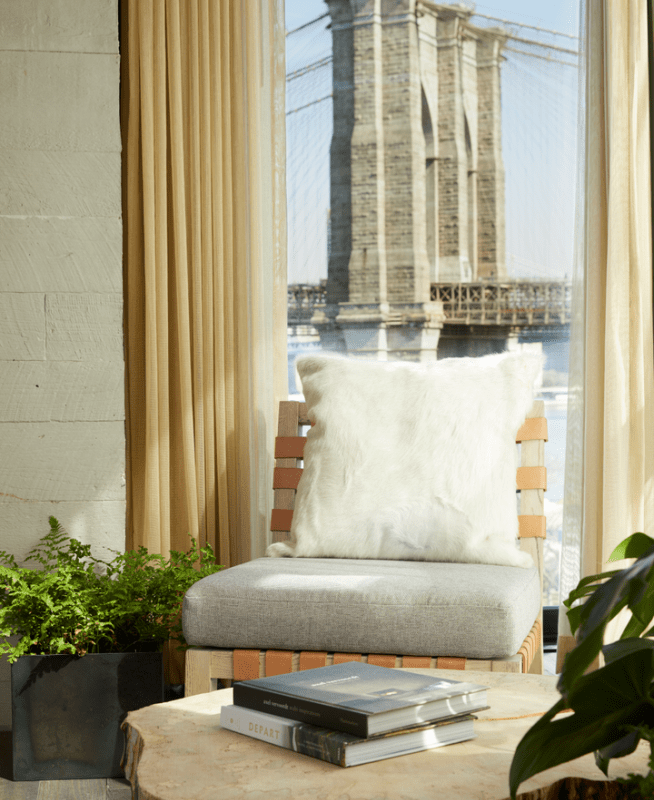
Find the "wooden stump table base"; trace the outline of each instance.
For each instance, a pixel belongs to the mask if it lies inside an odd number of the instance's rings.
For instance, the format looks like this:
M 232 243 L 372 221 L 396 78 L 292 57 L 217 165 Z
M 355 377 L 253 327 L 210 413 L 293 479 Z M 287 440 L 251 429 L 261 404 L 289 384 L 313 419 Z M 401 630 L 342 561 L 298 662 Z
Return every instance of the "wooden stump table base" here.
M 628 800 L 628 795 L 620 784 L 615 781 L 602 781 L 576 777 L 569 777 L 539 789 L 519 794 L 517 800 Z

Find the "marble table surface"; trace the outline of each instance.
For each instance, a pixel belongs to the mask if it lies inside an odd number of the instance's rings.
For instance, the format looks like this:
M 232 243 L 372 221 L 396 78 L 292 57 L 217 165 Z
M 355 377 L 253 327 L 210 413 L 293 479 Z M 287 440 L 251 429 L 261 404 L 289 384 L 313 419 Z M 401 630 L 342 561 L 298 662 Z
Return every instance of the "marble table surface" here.
M 428 800 L 468 799 L 501 800 L 508 797 L 508 772 L 516 744 L 541 713 L 549 709 L 558 698 L 554 677 L 503 673 L 466 671 L 464 679 L 487 686 L 490 709 L 478 713 L 475 740 L 349 768 L 343 768 L 220 728 L 219 719 L 220 707 L 232 703 L 231 688 L 151 706 L 129 714 L 124 725 L 126 736 L 125 771 L 137 800 L 230 800 L 245 798 L 253 800 Z M 522 784 L 519 792 L 528 792 L 571 775 L 603 780 L 592 754 L 539 774 Z M 649 748 L 643 742 L 633 755 L 611 762 L 611 777 L 646 771 Z M 412 670 L 462 680 L 462 672 L 443 670 Z

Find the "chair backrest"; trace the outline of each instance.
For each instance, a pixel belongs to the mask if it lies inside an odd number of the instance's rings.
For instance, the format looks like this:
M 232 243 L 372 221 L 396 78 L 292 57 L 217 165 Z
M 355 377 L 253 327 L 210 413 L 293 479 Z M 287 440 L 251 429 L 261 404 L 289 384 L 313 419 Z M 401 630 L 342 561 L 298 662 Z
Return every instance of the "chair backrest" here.
M 516 489 L 520 492 L 519 535 L 521 549 L 531 554 L 540 574 L 542 596 L 543 564 L 543 540 L 546 534 L 546 519 L 544 513 L 544 494 L 547 484 L 546 468 L 544 464 L 544 443 L 547 439 L 547 421 L 544 415 L 544 401 L 535 401 L 516 437 L 516 441 L 520 446 L 520 465 L 517 470 Z M 271 527 L 274 542 L 288 540 L 290 533 L 296 492 L 302 472 L 301 466 L 306 439 L 301 430 L 310 425 L 306 403 L 283 400 L 280 404 L 278 430 L 275 449 L 275 465 L 273 482 L 274 496 L 274 508 L 272 512 Z

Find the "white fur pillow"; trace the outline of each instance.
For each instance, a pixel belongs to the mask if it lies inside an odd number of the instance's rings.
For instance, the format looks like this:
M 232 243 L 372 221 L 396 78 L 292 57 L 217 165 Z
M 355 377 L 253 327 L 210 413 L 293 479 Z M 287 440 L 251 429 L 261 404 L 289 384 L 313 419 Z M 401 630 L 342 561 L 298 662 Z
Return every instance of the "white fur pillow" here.
M 504 354 L 473 358 L 454 358 L 422 364 L 352 360 L 335 356 L 299 357 L 297 364 L 313 427 L 308 432 L 303 473 L 297 493 L 290 543 L 275 543 L 267 549 L 268 556 L 291 556 L 446 561 L 531 566 L 531 557 L 517 549 L 516 454 L 515 436 L 533 401 L 533 386 L 543 360 L 536 354 Z

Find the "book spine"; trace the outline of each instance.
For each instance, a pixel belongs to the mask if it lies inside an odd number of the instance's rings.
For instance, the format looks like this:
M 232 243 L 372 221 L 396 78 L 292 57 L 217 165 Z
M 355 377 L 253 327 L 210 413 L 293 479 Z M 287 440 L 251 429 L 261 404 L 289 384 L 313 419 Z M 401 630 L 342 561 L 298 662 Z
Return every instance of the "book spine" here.
M 262 713 L 240 706 L 226 706 L 221 709 L 221 727 L 303 754 L 344 767 L 345 763 L 345 744 L 338 740 L 339 733 L 318 729 L 314 730 L 312 726 L 297 721 Z
M 344 732 L 362 738 L 368 738 L 368 719 L 366 714 L 338 706 L 332 706 L 302 698 L 285 695 L 254 687 L 246 682 L 233 684 L 233 704 L 270 714 Z

